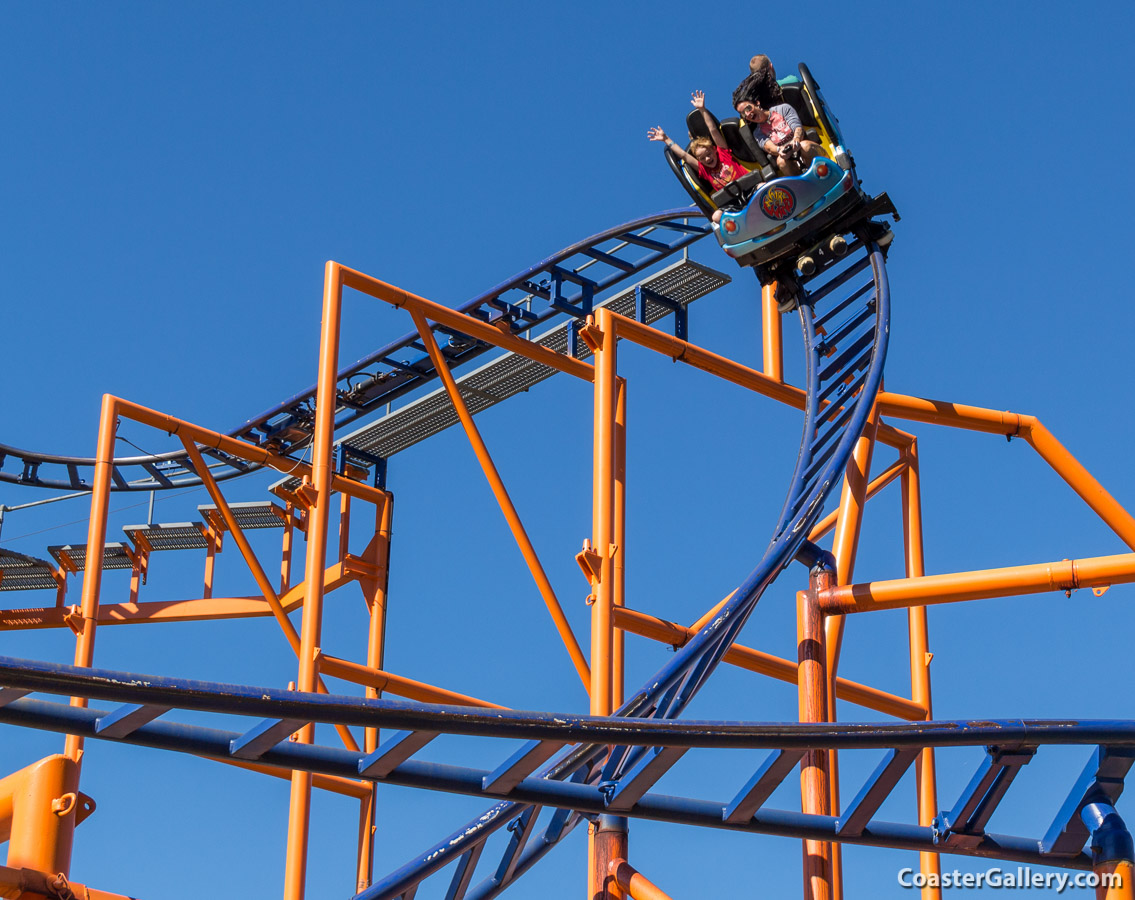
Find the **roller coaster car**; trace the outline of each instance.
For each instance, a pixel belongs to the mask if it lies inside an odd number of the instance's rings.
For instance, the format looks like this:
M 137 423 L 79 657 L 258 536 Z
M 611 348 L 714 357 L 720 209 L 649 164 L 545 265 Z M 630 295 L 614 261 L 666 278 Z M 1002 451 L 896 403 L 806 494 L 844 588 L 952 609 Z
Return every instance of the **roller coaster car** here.
M 806 131 L 805 137 L 823 146 L 824 155 L 815 158 L 808 169 L 798 176 L 779 177 L 748 123 L 735 117 L 723 120 L 718 126 L 735 159 L 751 171 L 717 192 L 670 150 L 665 151 L 668 163 L 697 206 L 710 218 L 717 209 L 722 209 L 721 221 L 713 226 L 721 247 L 742 266 L 755 266 L 762 283 L 776 280 L 794 285 L 798 260 L 803 262 L 802 274 L 810 275 L 818 261 L 822 267 L 826 257 L 841 256 L 842 236 L 855 230 L 874 215 L 890 214 L 899 219 L 886 193 L 871 199 L 860 187 L 851 155 L 845 147 L 837 119 L 830 111 L 805 63 L 798 66 L 800 75 L 779 80 L 785 101 L 794 107 Z M 700 110 L 693 110 L 686 120 L 692 136 L 709 136 Z

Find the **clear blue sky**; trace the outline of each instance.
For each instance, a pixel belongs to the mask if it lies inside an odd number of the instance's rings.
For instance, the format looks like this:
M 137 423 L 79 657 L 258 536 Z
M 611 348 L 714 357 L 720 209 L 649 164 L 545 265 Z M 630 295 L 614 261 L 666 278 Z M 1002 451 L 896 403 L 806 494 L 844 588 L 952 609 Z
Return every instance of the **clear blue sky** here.
M 722 115 L 752 53 L 768 52 L 783 75 L 806 60 L 838 115 L 868 191 L 888 190 L 902 214 L 889 268 L 894 299 L 888 389 L 1038 415 L 1122 503 L 1132 507 L 1129 336 L 1133 323 L 1124 248 L 1133 196 L 1123 156 L 1131 141 L 1131 3 L 890 3 L 735 10 L 680 4 L 155 3 L 7 4 L 0 9 L 4 173 L 0 186 L 5 418 L 0 442 L 58 453 L 93 455 L 100 394 L 107 391 L 224 431 L 314 381 L 323 262 L 331 258 L 453 306 L 570 242 L 628 219 L 688 202 L 644 134 L 655 123 L 679 133 L 694 88 Z M 799 439 L 799 415 L 638 352 L 623 354 L 631 384 L 629 605 L 690 622 L 752 569 L 778 514 Z M 452 432 L 394 458 L 390 473 L 398 500 L 387 657 L 390 670 L 520 708 L 583 711 L 587 704 L 461 434 Z M 95 887 L 146 897 L 275 896 L 282 881 L 287 784 L 177 755 L 90 742 L 83 779 L 99 810 L 77 833 L 72 877 Z M 1060 716 L 1135 718 L 1122 666 L 1132 590 L 1118 586 L 1099 600 L 1086 591 L 936 608 L 930 615 L 937 717 Z M 1023 443 L 920 426 L 928 571 L 941 572 L 1122 552 L 1123 546 Z M 550 382 L 480 417 L 483 430 L 580 636 L 586 635 L 585 587 L 572 558 L 589 529 L 590 397 L 579 384 Z M 798 842 L 633 823 L 631 859 L 676 898 L 799 892 Z M 100 631 L 96 663 L 109 668 L 283 686 L 295 665 L 272 620 Z M 481 811 L 479 801 L 383 787 L 376 872 L 380 877 Z M 760 350 L 756 280 L 704 241 L 693 255 L 735 280 L 691 310 L 692 339 L 754 365 Z M 1088 754 L 1086 750 L 1042 756 L 1025 770 L 990 830 L 1040 836 Z M 885 613 L 850 621 L 841 674 L 906 693 L 905 616 Z M 309 897 L 345 897 L 353 891 L 354 804 L 320 797 L 313 818 Z M 689 712 L 698 718 L 795 719 L 794 688 L 723 669 Z M 84 540 L 84 502 L 8 514 L 2 546 L 43 556 L 47 545 Z M 870 507 L 857 573 L 862 580 L 902 574 L 897 489 Z M 743 641 L 794 657 L 794 595 L 804 577 L 791 569 L 757 607 Z M 513 890 L 517 897 L 573 898 L 584 892 L 586 847 L 580 830 Z M 691 754 L 663 789 L 730 797 L 760 756 L 705 759 Z M 352 360 L 408 329 L 400 315 L 354 297 L 341 353 Z M 849 898 L 894 895 L 894 871 L 918 862 L 908 853 L 848 851 Z M 202 561 L 191 553 L 156 556 L 143 600 L 193 596 Z M 360 658 L 362 606 L 352 588 L 330 602 L 324 648 Z M 3 730 L 0 774 L 58 750 L 61 738 Z M 1 653 L 69 661 L 70 634 L 5 634 Z M 950 806 L 979 757 L 962 753 L 942 760 L 940 805 Z M 500 750 L 440 741 L 431 758 L 488 766 Z M 634 682 L 660 666 L 667 649 L 629 637 Z M 255 591 L 231 547 L 220 559 L 225 594 Z M 194 518 L 200 492 L 159 502 L 157 521 Z M 875 760 L 849 755 L 843 765 L 849 798 Z M 127 425 L 124 435 L 147 450 L 171 449 L 165 436 Z M 914 786 L 906 786 L 888 816 L 910 820 Z M 264 483 L 233 484 L 230 499 L 262 499 Z M 0 485 L 0 504 L 24 503 L 41 495 Z M 111 528 L 145 519 L 145 506 L 116 513 Z M 110 575 L 103 597 L 125 600 L 125 578 Z M 47 594 L 7 595 L 5 605 L 50 601 Z M 845 705 L 843 720 L 872 718 Z M 274 535 L 257 544 L 272 561 Z

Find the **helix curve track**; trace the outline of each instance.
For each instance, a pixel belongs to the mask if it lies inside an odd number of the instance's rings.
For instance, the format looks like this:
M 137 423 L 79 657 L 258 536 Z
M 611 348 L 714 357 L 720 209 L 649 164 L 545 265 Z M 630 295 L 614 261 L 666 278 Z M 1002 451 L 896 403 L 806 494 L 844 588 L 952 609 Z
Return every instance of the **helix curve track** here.
M 806 284 L 797 308 L 806 356 L 807 403 L 801 447 L 784 507 L 764 556 L 717 615 L 614 714 L 622 718 L 665 719 L 678 718 L 727 652 L 770 583 L 796 558 L 808 565 L 825 564 L 824 552 L 807 542 L 808 529 L 822 514 L 825 498 L 840 481 L 881 384 L 888 342 L 890 301 L 883 250 L 861 237 L 851 245 L 846 263 L 837 272 L 818 273 Z M 506 800 L 457 830 L 360 895 L 360 900 L 389 900 L 412 897 L 422 879 L 460 858 L 450 895 L 479 900 L 497 896 L 580 821 L 580 817 L 554 817 L 542 839 L 524 850 L 527 834 L 539 810 L 534 806 Z M 581 744 L 571 748 L 538 774 L 543 779 L 602 785 L 604 795 L 625 811 L 676 760 L 670 747 L 614 746 L 608 756 L 606 744 Z M 507 824 L 515 833 L 496 871 L 468 892 L 455 890 L 462 882 L 468 884 L 485 838 Z M 541 761 L 539 741 L 533 741 L 502 765 L 495 775 L 508 781 L 531 773 L 531 760 Z M 606 762 L 598 769 L 595 760 L 606 755 Z
M 727 604 L 614 714 L 617 718 L 645 723 L 679 718 L 731 647 L 766 589 L 796 559 L 810 567 L 828 565 L 831 557 L 806 539 L 832 491 L 840 482 L 880 387 L 887 351 L 890 302 L 883 249 L 873 240 L 880 232 L 858 234 L 846 257 L 804 282 L 796 304 L 806 361 L 806 402 L 802 440 L 785 502 L 764 555 Z M 503 319 L 515 334 L 557 315 L 586 316 L 596 295 L 708 234 L 706 226 L 682 221 L 691 211 L 671 210 L 611 229 L 563 250 L 462 305 L 459 310 L 491 321 Z M 450 864 L 456 864 L 448 898 L 490 898 L 507 888 L 583 819 L 579 811 L 559 807 L 540 840 L 528 841 L 544 804 L 507 798 L 358 895 L 363 900 L 412 897 L 423 880 Z M 484 781 L 487 794 L 505 795 L 531 777 L 601 794 L 606 808 L 627 813 L 676 759 L 673 746 L 626 743 L 609 748 L 603 743 L 535 739 L 507 759 Z M 425 355 L 407 363 L 391 355 L 421 348 L 414 333 L 391 343 L 339 372 L 337 429 L 424 385 L 438 374 Z M 311 438 L 310 413 L 314 387 L 257 416 L 229 433 L 287 455 L 302 449 Z M 181 454 L 115 459 L 114 480 L 116 490 L 158 490 L 199 483 Z M 85 489 L 82 469 L 94 460 L 45 455 L 0 446 L 0 452 L 21 462 L 21 472 L 0 472 L 0 480 L 51 488 Z M 408 730 L 387 740 L 370 756 L 354 761 L 363 777 L 395 779 L 437 731 Z M 31 714 L 33 701 L 18 699 L 26 691 L 9 679 L 10 702 L 0 703 L 0 720 L 59 730 L 81 727 L 70 715 Z M 476 866 L 488 837 L 507 825 L 514 835 L 494 872 L 475 884 Z M 451 366 L 476 357 L 490 348 L 433 323 L 434 333 L 450 339 L 447 360 Z M 240 476 L 253 468 L 216 452 L 216 480 Z M 93 727 L 93 737 L 144 736 L 151 724 L 126 729 Z M 633 263 L 599 247 L 605 241 L 646 251 Z M 266 742 L 262 734 L 251 739 L 265 760 L 277 741 Z M 193 741 L 163 740 L 158 746 L 193 751 Z M 580 273 L 593 263 L 605 266 L 608 273 L 597 278 Z M 569 270 L 564 263 L 579 254 L 590 261 Z M 530 299 L 546 299 L 548 309 L 534 313 Z M 231 747 L 247 748 L 249 742 L 235 738 Z M 277 723 L 296 724 L 282 713 Z M 512 303 L 510 292 L 527 298 Z

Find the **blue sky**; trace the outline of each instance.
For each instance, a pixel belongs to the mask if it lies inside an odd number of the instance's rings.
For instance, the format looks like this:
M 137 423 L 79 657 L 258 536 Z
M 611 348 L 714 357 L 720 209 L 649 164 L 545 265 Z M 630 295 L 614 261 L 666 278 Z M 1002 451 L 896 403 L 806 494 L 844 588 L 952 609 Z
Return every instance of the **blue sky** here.
M 751 14 L 669 3 L 602 5 L 303 3 L 6 4 L 0 11 L 5 175 L 0 182 L 6 444 L 59 453 L 93 455 L 100 394 L 107 391 L 222 431 L 314 382 L 323 263 L 331 258 L 452 306 L 583 236 L 686 200 L 645 133 L 655 123 L 679 133 L 694 88 L 720 116 L 752 53 L 768 52 L 783 75 L 806 60 L 838 115 L 868 191 L 888 190 L 902 214 L 889 267 L 893 300 L 888 389 L 1038 415 L 1120 502 L 1133 507 L 1126 337 L 1133 325 L 1123 243 L 1133 191 L 1123 169 L 1130 125 L 1132 5 L 1104 2 L 1074 12 L 1058 3 L 878 3 Z M 631 387 L 629 605 L 687 623 L 730 590 L 754 565 L 778 514 L 799 439 L 799 414 L 636 351 L 622 354 Z M 451 432 L 394 458 L 390 475 L 397 502 L 388 648 L 390 670 L 523 709 L 584 710 L 586 702 L 461 433 Z M 150 897 L 273 895 L 282 881 L 287 788 L 284 783 L 154 751 L 90 744 L 82 783 L 100 807 L 77 834 L 72 877 L 95 887 Z M 930 615 L 937 717 L 1060 716 L 1135 718 L 1115 657 L 1132 622 L 1129 587 L 1096 598 L 1086 591 L 936 608 Z M 941 572 L 1123 552 L 1123 544 L 1020 442 L 912 425 L 921 440 L 928 572 Z M 587 589 L 572 560 L 590 526 L 590 395 L 581 385 L 552 381 L 480 417 L 481 426 L 584 645 Z M 108 668 L 283 686 L 295 665 L 270 619 L 208 625 L 104 629 L 95 660 Z M 797 842 L 633 824 L 631 860 L 675 897 L 800 889 Z M 754 365 L 760 345 L 756 280 L 704 241 L 692 254 L 734 280 L 691 310 L 692 339 Z M 483 808 L 476 800 L 382 788 L 377 873 L 381 877 Z M 1040 835 L 1088 754 L 1060 751 L 1029 765 L 991 830 Z M 901 612 L 851 620 L 841 673 L 900 692 L 909 691 Z M 309 897 L 348 896 L 353 888 L 354 806 L 340 798 L 319 798 L 314 813 Z M 702 718 L 794 719 L 795 691 L 787 686 L 723 669 L 690 712 Z M 49 545 L 84 540 L 84 502 L 8 514 L 2 546 L 42 556 Z M 870 506 L 857 571 L 861 579 L 899 576 L 902 562 L 896 488 Z M 793 594 L 803 579 L 790 570 L 761 602 L 742 640 L 783 656 L 794 656 Z M 584 890 L 586 846 L 579 831 L 513 890 L 517 896 L 572 897 Z M 348 306 L 341 358 L 354 359 L 409 328 L 401 315 L 356 296 Z M 855 849 L 847 853 L 849 897 L 888 895 L 909 854 Z M 728 796 L 756 765 L 755 758 L 693 759 L 670 788 Z M 143 599 L 185 597 L 197 590 L 201 559 L 156 557 Z M 361 604 L 352 592 L 330 604 L 324 643 L 358 659 Z M 3 654 L 70 660 L 70 635 L 25 633 L 0 636 Z M 0 773 L 57 750 L 60 738 L 4 729 Z M 942 758 L 941 806 L 951 805 L 978 757 Z M 633 682 L 665 662 L 667 649 L 629 637 Z M 430 750 L 436 758 L 480 766 L 500 752 L 457 742 Z M 193 519 L 201 492 L 161 501 L 156 521 Z M 254 591 L 231 547 L 220 560 L 227 593 Z M 145 449 L 171 449 L 166 437 L 130 424 L 122 433 Z M 875 760 L 847 759 L 848 797 Z M 230 500 L 262 499 L 264 482 L 233 484 Z M 42 496 L 4 484 L 0 502 L 13 506 Z M 115 513 L 111 528 L 145 519 L 145 506 Z M 125 600 L 125 579 L 110 575 L 103 597 Z M 890 817 L 912 816 L 911 786 Z M 842 707 L 843 720 L 871 718 L 863 709 Z M 50 601 L 6 593 L 5 605 Z M 274 535 L 256 544 L 271 565 Z

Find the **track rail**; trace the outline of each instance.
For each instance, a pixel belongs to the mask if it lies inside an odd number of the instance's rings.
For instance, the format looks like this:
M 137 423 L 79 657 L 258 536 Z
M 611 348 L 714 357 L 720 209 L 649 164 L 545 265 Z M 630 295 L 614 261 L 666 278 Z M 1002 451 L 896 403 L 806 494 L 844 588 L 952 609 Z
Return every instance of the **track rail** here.
M 851 245 L 844 261 L 815 275 L 800 291 L 798 311 L 806 357 L 807 401 L 801 447 L 784 507 L 765 555 L 718 614 L 616 712 L 617 717 L 645 720 L 679 717 L 732 645 L 765 590 L 782 570 L 798 557 L 810 565 L 826 555 L 807 543 L 806 535 L 821 515 L 825 499 L 841 479 L 881 384 L 889 336 L 889 293 L 883 250 L 862 236 Z M 424 878 L 452 863 L 458 863 L 448 898 L 486 900 L 499 894 L 580 822 L 580 816 L 557 814 L 542 839 L 525 848 L 541 807 L 511 800 L 498 803 L 359 895 L 355 900 L 411 900 Z M 544 780 L 599 786 L 610 810 L 624 812 L 677 760 L 667 748 L 635 746 L 582 743 L 566 749 L 537 775 Z M 534 740 L 503 763 L 489 778 L 506 783 L 531 775 L 549 756 L 547 744 Z M 506 824 L 514 834 L 494 872 L 472 888 L 471 876 L 488 837 Z M 416 732 L 407 732 L 395 739 L 412 744 Z
M 671 209 L 618 225 L 566 247 L 464 303 L 457 310 L 491 322 L 506 321 L 514 333 L 522 334 L 552 319 L 586 318 L 599 294 L 643 272 L 712 232 L 694 209 Z M 338 374 L 336 429 L 357 421 L 433 381 L 438 375 L 414 330 L 343 368 Z M 252 417 L 227 434 L 286 456 L 303 450 L 310 441 L 314 421 L 315 385 Z M 0 444 L 0 481 L 34 487 L 76 491 L 90 490 L 94 458 L 51 454 Z M 154 491 L 195 486 L 202 482 L 187 464 L 184 450 L 160 454 L 114 458 L 112 491 Z M 483 356 L 492 346 L 431 323 L 451 369 Z M 201 447 L 216 480 L 232 479 L 256 470 L 260 467 L 211 448 Z
M 0 671 L 0 721 L 222 756 L 232 754 L 273 764 L 312 769 L 443 790 L 499 796 L 505 799 L 358 895 L 359 900 L 412 898 L 425 878 L 455 863 L 447 900 L 496 897 L 554 846 L 588 813 L 601 811 L 723 826 L 721 803 L 689 800 L 693 807 L 667 814 L 671 799 L 650 794 L 650 788 L 681 756 L 682 744 L 642 736 L 674 724 L 734 642 L 766 589 L 795 558 L 812 567 L 831 558 L 805 539 L 833 488 L 838 485 L 880 388 L 888 343 L 889 292 L 882 249 L 864 234 L 850 246 L 847 257 L 809 280 L 798 294 L 798 313 L 806 358 L 806 404 L 801 445 L 783 509 L 764 554 L 725 607 L 614 714 L 626 728 L 621 737 L 536 736 L 489 773 L 419 762 L 411 757 L 446 728 L 412 724 L 366 756 L 313 745 L 287 745 L 286 735 L 312 716 L 296 718 L 280 711 L 242 735 L 153 721 L 170 707 L 132 703 L 109 714 L 23 699 L 29 688 L 9 672 Z M 572 246 L 464 305 L 463 312 L 506 321 L 518 333 L 555 315 L 586 316 L 596 292 L 638 271 L 597 246 L 612 240 L 649 250 L 650 265 L 708 232 L 705 227 L 674 221 L 682 210 L 635 221 Z M 416 347 L 416 335 L 408 335 L 341 371 L 336 426 L 425 383 L 437 374 L 426 362 L 393 363 L 390 354 Z M 251 420 L 231 434 L 295 450 L 310 438 L 298 425 L 311 401 L 312 389 Z M 831 823 L 813 817 L 787 825 L 759 821 L 759 804 L 748 815 L 725 822 L 739 828 L 830 838 Z M 115 466 L 119 490 L 150 490 L 188 483 L 172 471 L 182 464 L 167 454 L 162 472 L 152 457 L 138 463 L 150 476 L 131 483 Z M 492 874 L 473 884 L 487 839 L 506 825 L 512 836 Z M 460 363 L 486 350 L 469 337 L 434 326 L 434 331 L 450 339 L 447 364 Z M 562 267 L 563 260 L 580 253 L 615 270 L 607 279 L 593 279 Z M 671 245 L 633 230 L 673 228 L 682 236 Z M 540 839 L 529 841 L 543 809 L 555 810 Z M 377 362 L 389 368 L 355 386 L 350 380 Z M 775 744 L 771 766 L 784 775 L 787 748 Z M 501 299 L 507 291 L 527 291 L 527 307 Z M 75 487 L 77 460 L 53 459 L 69 467 L 71 481 L 50 486 Z M 894 838 L 902 847 L 929 837 L 921 833 Z M 1026 847 L 1006 841 L 1015 858 L 1031 858 Z M 542 313 L 531 312 L 533 297 L 548 302 Z M 313 755 L 300 767 L 292 752 Z M 112 680 L 133 679 L 128 673 L 113 673 Z M 525 721 L 530 734 L 540 734 L 533 721 Z M 577 288 L 570 297 L 563 294 L 565 283 Z M 425 709 L 402 703 L 404 713 Z M 78 695 L 73 676 L 68 691 Z
M 493 817 L 497 825 L 510 824 L 513 836 L 498 872 L 470 894 L 450 888 L 449 896 L 483 896 L 496 893 L 528 869 L 583 817 L 612 812 L 643 819 L 755 833 L 1006 860 L 1070 869 L 1090 869 L 1093 861 L 1083 849 L 1089 835 L 1080 815 L 1087 803 L 1117 802 L 1135 758 L 1135 722 L 1128 720 L 1002 720 L 819 724 L 649 720 L 431 705 L 196 681 L 0 657 L 0 723 L 80 735 L 90 738 L 298 770 L 353 779 L 374 765 L 374 757 L 341 748 L 260 739 L 267 732 L 293 729 L 306 722 L 410 729 L 403 734 L 441 733 L 511 741 L 532 737 L 560 746 L 569 741 L 657 748 L 675 758 L 689 751 L 769 749 L 770 753 L 756 773 L 730 800 L 658 794 L 639 781 L 628 804 L 606 784 L 528 776 L 503 784 L 499 772 L 406 758 L 381 775 L 382 782 L 473 796 L 503 795 L 525 810 L 516 817 Z M 1070 779 L 1070 787 L 1043 837 L 988 833 L 985 827 L 1022 768 L 1047 749 L 1073 746 L 1091 748 L 1085 766 Z M 808 750 L 883 751 L 880 762 L 838 818 L 771 808 L 765 802 Z M 982 752 L 974 775 L 932 826 L 878 820 L 876 814 L 919 752 L 924 749 Z M 159 719 L 170 710 L 220 714 L 247 718 L 245 733 Z M 31 691 L 124 704 L 108 710 L 26 698 Z M 483 835 L 455 835 L 455 849 L 467 863 L 480 854 Z M 407 896 L 421 879 L 410 868 L 396 876 L 393 896 Z M 541 835 L 527 843 L 540 808 L 553 810 Z M 467 883 L 473 868 L 460 862 L 454 881 Z

